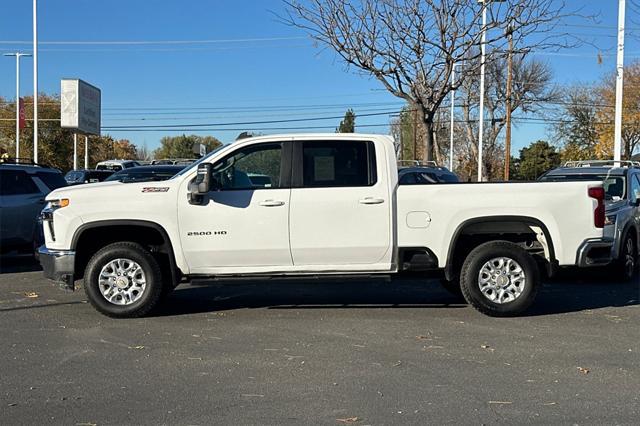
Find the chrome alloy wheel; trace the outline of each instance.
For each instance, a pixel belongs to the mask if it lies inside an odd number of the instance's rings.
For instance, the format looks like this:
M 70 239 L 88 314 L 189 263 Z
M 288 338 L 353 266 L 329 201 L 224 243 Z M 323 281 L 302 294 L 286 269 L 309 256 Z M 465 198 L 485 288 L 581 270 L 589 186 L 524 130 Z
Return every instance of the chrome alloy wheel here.
M 479 289 L 486 298 L 495 303 L 500 304 L 510 303 L 520 297 L 524 290 L 526 285 L 526 275 L 521 265 L 511 258 L 505 257 L 497 257 L 486 262 L 480 269 L 478 280 Z
M 132 260 L 124 258 L 119 258 L 111 261 L 102 267 L 100 272 L 98 282 L 100 291 L 103 297 L 111 303 L 118 305 L 129 305 L 135 302 L 143 295 L 146 285 L 146 279 L 145 274 L 142 268 L 139 264 Z
M 625 243 L 624 254 L 624 271 L 626 276 L 632 277 L 635 271 L 636 262 L 635 257 L 633 240 L 631 238 L 627 238 Z

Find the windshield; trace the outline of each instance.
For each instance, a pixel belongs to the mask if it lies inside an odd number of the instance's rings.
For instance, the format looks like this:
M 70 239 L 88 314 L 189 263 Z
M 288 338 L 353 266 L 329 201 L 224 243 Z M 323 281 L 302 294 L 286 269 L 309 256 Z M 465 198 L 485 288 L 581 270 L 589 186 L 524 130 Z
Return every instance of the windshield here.
M 624 176 L 614 176 L 603 174 L 578 174 L 574 175 L 549 175 L 541 177 L 540 181 L 554 182 L 565 181 L 602 181 L 605 192 L 605 199 L 616 201 L 624 199 L 626 195 L 626 180 Z
M 66 174 L 65 179 L 68 182 L 74 182 L 82 180 L 83 175 L 82 172 L 75 171 L 71 171 Z
M 179 176 L 184 174 L 188 171 L 193 169 L 193 167 L 197 167 L 197 165 L 201 163 L 222 149 L 228 146 L 228 144 L 226 145 L 222 145 L 218 147 L 203 157 L 196 161 L 190 164 L 190 166 L 185 168 L 174 176 Z

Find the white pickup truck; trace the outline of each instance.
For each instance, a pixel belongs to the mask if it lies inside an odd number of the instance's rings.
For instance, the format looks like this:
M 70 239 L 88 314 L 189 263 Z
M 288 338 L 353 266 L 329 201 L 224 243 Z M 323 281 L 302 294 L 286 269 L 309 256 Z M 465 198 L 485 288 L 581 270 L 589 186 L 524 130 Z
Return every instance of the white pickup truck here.
M 38 250 L 45 275 L 71 290 L 75 280 L 83 278 L 88 301 L 100 312 L 113 317 L 132 317 L 145 315 L 181 282 L 204 277 L 368 275 L 420 271 L 444 270 L 447 287 L 461 292 L 465 299 L 478 310 L 494 317 L 521 314 L 534 300 L 540 283 L 540 264 L 550 272 L 560 266 L 590 266 L 609 262 L 612 241 L 603 238 L 604 192 L 600 182 L 399 185 L 393 141 L 384 135 L 311 134 L 260 137 L 242 140 L 218 149 L 169 180 L 158 182 L 108 182 L 57 189 L 49 194 L 42 216 L 46 244 Z

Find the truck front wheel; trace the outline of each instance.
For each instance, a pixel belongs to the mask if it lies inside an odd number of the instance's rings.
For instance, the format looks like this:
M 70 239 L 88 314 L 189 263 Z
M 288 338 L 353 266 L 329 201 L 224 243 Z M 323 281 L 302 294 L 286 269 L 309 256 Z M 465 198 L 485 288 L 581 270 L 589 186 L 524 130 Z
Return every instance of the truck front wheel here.
M 540 284 L 539 271 L 536 263 L 532 256 L 516 244 L 506 241 L 492 241 L 480 245 L 470 252 L 465 260 L 461 271 L 461 290 L 466 301 L 479 311 L 490 316 L 512 316 L 520 314 L 530 307 L 534 301 Z
M 84 288 L 90 303 L 99 311 L 108 316 L 118 318 L 127 318 L 144 316 L 157 304 L 162 294 L 163 284 L 161 270 L 156 260 L 149 251 L 139 244 L 131 242 L 118 242 L 106 246 L 93 255 L 86 268 L 84 278 Z

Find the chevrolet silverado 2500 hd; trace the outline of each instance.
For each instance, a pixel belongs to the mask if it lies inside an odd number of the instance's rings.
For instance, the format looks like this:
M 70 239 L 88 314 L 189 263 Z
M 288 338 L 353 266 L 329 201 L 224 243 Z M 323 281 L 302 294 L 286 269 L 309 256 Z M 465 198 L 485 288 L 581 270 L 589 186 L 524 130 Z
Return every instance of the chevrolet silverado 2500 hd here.
M 82 278 L 89 302 L 99 311 L 113 317 L 144 316 L 179 283 L 197 277 L 344 275 L 392 274 L 405 271 L 443 270 L 450 286 L 458 286 L 465 299 L 478 310 L 492 316 L 518 315 L 533 303 L 540 281 L 539 263 L 552 272 L 557 266 L 588 266 L 609 262 L 611 241 L 603 238 L 604 208 L 601 182 L 449 184 L 399 186 L 394 145 L 389 137 L 377 135 L 315 134 L 260 137 L 242 140 L 216 150 L 166 182 L 107 182 L 59 189 L 49 194 L 42 216 L 46 244 L 38 250 L 45 275 L 73 290 L 75 280 Z

